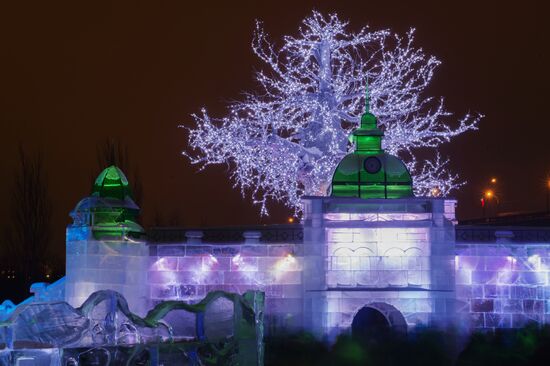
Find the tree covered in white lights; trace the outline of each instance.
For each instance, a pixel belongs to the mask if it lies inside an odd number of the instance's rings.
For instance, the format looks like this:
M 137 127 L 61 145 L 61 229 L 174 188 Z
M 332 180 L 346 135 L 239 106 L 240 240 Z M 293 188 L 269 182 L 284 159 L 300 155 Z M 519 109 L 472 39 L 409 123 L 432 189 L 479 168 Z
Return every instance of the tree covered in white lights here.
M 387 152 L 402 158 L 411 172 L 416 195 L 445 195 L 462 184 L 457 175 L 447 171 L 448 161 L 434 151 L 432 160 L 416 159 L 419 148 L 435 149 L 455 136 L 475 128 L 481 115 L 467 115 L 451 126 L 447 123 L 451 114 L 444 108 L 443 99 L 423 96 L 440 61 L 414 46 L 414 29 L 402 36 L 385 31 L 371 31 L 366 27 L 355 33 L 348 29 L 348 23 L 340 20 L 336 14 L 326 16 L 314 11 L 311 16 L 305 18 L 296 36 L 284 36 L 282 47 L 277 47 L 269 41 L 261 23 L 257 22 L 252 44 L 253 51 L 265 65 L 265 69 L 256 73 L 259 89 L 244 95 L 243 100 L 229 105 L 227 115 L 221 118 L 213 118 L 203 109 L 201 115 L 193 115 L 197 126 L 189 129 L 189 146 L 193 151 L 185 152 L 193 164 L 198 164 L 202 168 L 215 164 L 228 164 L 235 187 L 240 187 L 243 194 L 250 193 L 255 204 L 261 205 L 262 214 L 267 214 L 266 203 L 271 200 L 282 202 L 299 212 L 302 195 L 325 195 L 334 170 L 341 158 L 353 148 L 348 136 L 359 125 L 360 117 L 365 110 L 367 82 L 370 108 L 385 134 L 383 146 Z

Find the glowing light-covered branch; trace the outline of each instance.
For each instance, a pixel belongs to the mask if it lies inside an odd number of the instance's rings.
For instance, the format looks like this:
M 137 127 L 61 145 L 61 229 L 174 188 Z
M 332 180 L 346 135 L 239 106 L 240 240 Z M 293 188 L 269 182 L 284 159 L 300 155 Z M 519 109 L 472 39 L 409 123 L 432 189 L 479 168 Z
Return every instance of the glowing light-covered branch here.
M 189 130 L 189 146 L 193 152 L 184 152 L 194 164 L 204 167 L 215 164 L 229 164 L 233 182 L 244 194 L 249 192 L 254 202 L 261 205 L 262 214 L 267 214 L 266 203 L 270 200 L 283 202 L 295 211 L 300 212 L 300 198 L 304 195 L 325 195 L 333 172 L 340 159 L 353 148 L 348 139 L 350 132 L 358 125 L 361 114 L 365 112 L 365 88 L 368 80 L 370 109 L 385 132 L 384 147 L 386 151 L 403 158 L 414 177 L 414 188 L 417 195 L 445 195 L 460 185 L 458 176 L 447 171 L 448 161 L 437 156 L 433 160 L 420 164 L 414 155 L 417 148 L 436 148 L 453 137 L 476 127 L 482 115 L 466 115 L 454 128 L 446 123 L 451 114 L 444 108 L 443 99 L 422 96 L 432 79 L 434 70 L 440 63 L 436 58 L 413 46 L 414 30 L 409 31 L 404 37 L 385 31 L 372 31 L 366 27 L 355 33 L 347 29 L 348 23 L 340 20 L 336 14 L 326 16 L 314 11 L 311 16 L 305 18 L 297 36 L 285 36 L 283 46 L 277 49 L 270 41 L 258 21 L 252 44 L 253 52 L 266 64 L 267 68 L 256 73 L 259 91 L 245 94 L 244 100 L 229 105 L 229 114 L 222 118 L 211 118 L 204 108 L 201 114 L 193 116 L 197 126 Z

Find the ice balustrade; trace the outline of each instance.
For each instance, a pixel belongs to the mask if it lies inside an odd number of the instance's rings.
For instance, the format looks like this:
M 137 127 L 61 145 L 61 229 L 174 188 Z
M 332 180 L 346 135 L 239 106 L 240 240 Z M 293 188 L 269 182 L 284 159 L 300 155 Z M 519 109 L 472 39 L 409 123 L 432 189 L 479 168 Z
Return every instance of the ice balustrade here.
M 327 228 L 327 286 L 332 287 L 411 287 L 429 289 L 442 286 L 446 288 L 454 286 L 453 278 L 449 273 L 454 269 L 454 258 L 451 251 L 433 252 L 430 227 L 386 228 Z
M 78 365 L 93 361 L 99 364 L 120 364 L 122 356 L 125 365 L 144 357 L 153 365 L 163 364 L 162 360 L 174 356 L 180 363 L 185 360 L 189 365 L 218 364 L 259 365 L 263 364 L 263 314 L 264 294 L 257 291 L 250 291 L 242 295 L 220 291 L 211 292 L 198 303 L 192 304 L 181 301 L 165 301 L 158 304 L 142 318 L 131 312 L 123 296 L 113 290 L 102 290 L 94 293 L 77 309 L 64 302 L 32 303 L 18 307 L 8 319 L 0 324 L 0 364 L 50 365 L 52 361 L 65 365 Z
M 330 221 L 354 221 L 375 222 L 398 221 L 424 221 L 432 219 L 432 213 L 328 213 L 324 215 L 324 219 Z
M 375 288 L 396 287 L 412 287 L 429 289 L 431 284 L 431 264 L 432 266 L 435 258 L 416 256 L 362 256 L 361 253 L 354 253 L 354 256 L 332 256 L 328 258 L 327 286 L 332 287 L 371 287 Z M 441 259 L 444 263 L 447 259 Z

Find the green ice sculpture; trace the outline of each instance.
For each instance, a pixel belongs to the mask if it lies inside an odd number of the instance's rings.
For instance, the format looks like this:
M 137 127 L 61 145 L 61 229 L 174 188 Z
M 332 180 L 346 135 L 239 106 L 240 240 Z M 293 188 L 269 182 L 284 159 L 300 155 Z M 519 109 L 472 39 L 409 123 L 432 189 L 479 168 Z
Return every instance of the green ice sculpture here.
M 366 105 L 366 110 L 361 119 L 360 127 L 353 132 L 352 136 L 355 143 L 355 151 L 345 156 L 335 170 L 332 181 L 332 197 L 381 198 L 405 198 L 413 196 L 411 176 L 407 168 L 400 159 L 384 152 L 381 145 L 384 133 L 377 127 L 377 119 L 369 110 L 369 98 L 367 90 Z
M 74 210 L 70 214 L 74 221 L 74 226 L 87 226 L 92 228 L 92 233 L 96 239 L 105 238 L 139 238 L 144 232 L 143 228 L 137 223 L 137 219 L 140 209 L 133 200 L 130 188 L 126 177 L 122 171 L 116 166 L 110 166 L 101 172 L 95 180 L 91 196 L 85 198 L 78 203 Z

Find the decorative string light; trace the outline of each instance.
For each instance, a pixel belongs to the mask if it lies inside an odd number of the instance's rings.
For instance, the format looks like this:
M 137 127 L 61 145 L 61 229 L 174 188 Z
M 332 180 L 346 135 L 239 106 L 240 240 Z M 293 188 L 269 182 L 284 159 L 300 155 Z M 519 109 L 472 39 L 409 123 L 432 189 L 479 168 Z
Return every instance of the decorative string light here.
M 282 47 L 277 49 L 268 39 L 261 23 L 257 22 L 252 45 L 253 52 L 268 66 L 255 74 L 260 87 L 258 91 L 245 94 L 244 100 L 230 104 L 228 114 L 221 118 L 211 118 L 204 108 L 200 115 L 193 115 L 196 126 L 188 129 L 190 151 L 182 153 L 202 169 L 210 165 L 223 164 L 228 165 L 232 182 L 244 194 L 250 194 L 254 203 L 260 205 L 262 214 L 269 214 L 266 205 L 269 200 L 282 202 L 299 214 L 301 209 L 301 197 L 305 195 L 326 195 L 333 171 L 341 158 L 354 148 L 347 136 L 359 125 L 360 115 L 365 112 L 365 92 L 368 81 L 370 111 L 378 118 L 379 124 L 385 133 L 384 150 L 403 159 L 413 176 L 415 195 L 428 196 L 437 191 L 437 196 L 445 196 L 463 184 L 457 175 L 447 171 L 448 160 L 440 157 L 436 152 L 432 160 L 417 159 L 418 148 L 437 148 L 452 138 L 469 130 L 475 130 L 482 116 L 466 114 L 453 128 L 447 123 L 451 114 L 444 108 L 443 99 L 423 96 L 440 61 L 413 46 L 414 28 L 403 37 L 386 30 L 371 32 L 367 26 L 356 33 L 347 30 L 348 23 L 340 20 L 336 14 L 326 16 L 314 11 L 311 16 L 304 19 L 297 36 L 284 36 Z

